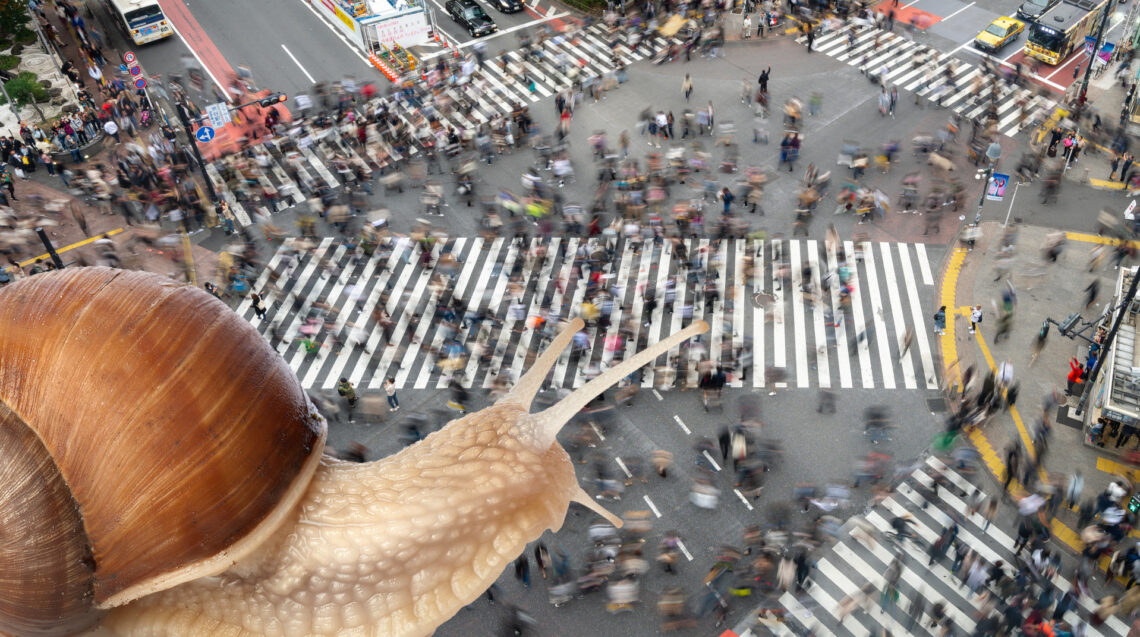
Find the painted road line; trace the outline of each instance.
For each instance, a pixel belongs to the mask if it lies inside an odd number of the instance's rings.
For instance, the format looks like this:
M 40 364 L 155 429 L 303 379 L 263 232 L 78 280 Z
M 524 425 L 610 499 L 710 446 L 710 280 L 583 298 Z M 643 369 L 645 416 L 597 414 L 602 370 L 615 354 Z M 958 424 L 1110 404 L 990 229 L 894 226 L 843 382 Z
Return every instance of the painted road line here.
M 661 394 L 654 388 L 653 390 L 652 388 L 652 393 L 658 401 L 663 401 L 663 398 Z
M 590 422 L 591 427 L 600 440 L 604 442 L 605 438 L 601 431 L 594 422 Z
M 840 310 L 839 285 L 830 285 L 831 307 L 833 308 L 832 319 L 833 325 L 828 326 L 835 340 L 834 346 L 840 377 L 840 387 L 847 388 L 853 388 L 851 364 L 846 334 L 846 327 L 843 323 L 843 314 Z M 826 266 L 829 273 L 838 273 L 837 253 L 838 242 L 825 242 L 826 254 Z
M 286 53 L 289 57 L 298 67 L 310 82 L 315 84 L 315 80 L 307 70 L 303 66 L 290 50 L 284 45 L 286 44 L 281 44 L 281 47 Z
M 803 284 L 800 254 L 800 245 L 798 241 L 792 241 L 790 245 L 789 267 L 791 268 L 791 279 L 793 315 L 793 334 L 795 338 L 796 385 L 801 388 L 810 386 L 807 352 L 807 338 L 805 323 Z
M 687 435 L 691 435 L 691 431 L 689 429 L 678 415 L 674 415 L 673 418 L 675 421 L 685 433 Z
M 884 387 L 888 389 L 895 389 L 894 362 L 889 351 L 888 332 L 884 318 L 883 298 L 881 294 L 875 265 L 874 244 L 868 241 L 863 243 L 863 252 L 867 275 L 867 288 L 871 301 L 870 312 L 874 327 L 873 333 L 878 344 L 880 366 L 882 370 Z M 864 325 L 865 331 L 869 331 L 868 326 Z M 869 335 L 865 340 L 870 341 Z M 871 343 L 867 342 L 868 348 Z
M 1131 475 L 1136 471 L 1136 467 L 1127 465 L 1102 457 L 1097 458 L 1096 468 L 1100 471 L 1115 475 L 1119 475 L 1125 477 Z
M 969 4 L 952 13 L 944 18 L 939 21 L 943 23 L 946 21 L 962 12 L 976 4 L 976 2 L 970 2 Z
M 119 234 L 123 232 L 125 228 L 120 228 L 105 232 L 56 250 L 57 255 L 64 252 L 88 245 L 98 240 Z M 21 268 L 33 264 L 37 261 L 50 258 L 50 254 L 44 253 L 44 254 L 22 261 L 18 264 Z
M 709 453 L 706 449 L 702 453 L 709 463 L 714 467 L 715 471 L 721 471 L 721 467 L 716 461 Z
M 677 542 L 677 546 L 685 556 L 688 561 L 693 561 L 694 558 L 685 545 L 682 540 L 678 539 Z
M 938 389 L 937 373 L 928 341 L 927 334 L 923 326 L 924 322 L 923 313 L 908 249 L 905 244 L 898 244 L 900 264 L 914 323 L 914 333 L 913 340 L 916 341 L 913 346 L 917 346 L 922 364 L 922 370 L 927 382 L 927 389 Z
M 739 489 L 734 489 L 733 491 L 750 512 L 755 509 L 754 508 L 745 496 L 741 493 Z
M 773 365 L 777 370 L 786 371 L 787 366 L 785 332 L 785 290 L 781 279 L 780 264 L 784 260 L 786 247 L 781 239 L 777 239 L 772 242 L 773 254 L 771 273 L 773 285 L 773 338 L 772 342 L 773 352 Z M 758 361 L 763 362 L 763 352 L 756 352 L 754 355 Z M 776 387 L 787 387 L 785 382 L 776 383 Z
M 823 316 L 822 288 L 820 278 L 820 265 L 818 245 L 817 240 L 808 240 L 806 244 L 808 261 L 812 270 L 811 283 L 813 292 L 816 298 L 812 301 L 812 321 L 814 329 L 814 350 L 816 354 L 816 363 L 819 386 L 826 389 L 831 387 L 830 369 L 826 333 Z
M 1024 423 L 1021 418 L 1016 406 L 1010 405 L 1008 410 L 1013 419 L 1021 437 L 1024 446 L 1030 456 L 1036 459 L 1037 455 L 1031 438 Z M 984 338 L 980 330 L 973 335 L 991 371 L 997 373 L 997 367 Z M 1039 466 L 1039 473 L 1043 481 L 1048 479 L 1047 478 L 1044 468 Z
M 764 335 L 765 329 L 764 324 L 767 310 L 765 306 L 759 307 L 753 306 L 752 310 L 753 314 L 753 388 L 764 388 L 765 378 L 765 346 Z M 756 251 L 753 258 L 754 268 L 752 292 L 756 294 L 762 293 L 764 289 L 764 241 L 759 241 L 756 245 Z
M 643 499 L 657 518 L 661 518 L 663 516 L 658 509 L 648 495 L 643 495 Z
M 615 460 L 627 478 L 633 478 L 632 474 L 620 457 L 615 457 Z
M 853 241 L 845 241 L 844 246 L 845 253 L 850 256 L 854 265 L 850 268 L 851 274 L 851 282 L 854 292 L 850 295 L 851 299 L 853 329 L 855 341 L 854 346 L 858 353 L 860 368 L 862 387 L 868 389 L 875 387 L 873 369 L 868 341 L 867 337 L 859 341 L 858 334 L 860 330 L 867 331 L 867 324 L 864 318 L 862 298 L 862 289 L 858 273 L 858 262 L 854 260 L 855 248 Z M 884 369 L 884 376 L 891 372 Z M 846 353 L 850 359 L 850 348 Z
M 925 244 L 916 242 L 915 247 L 917 255 L 917 259 L 922 279 L 924 285 L 933 285 L 933 279 Z M 916 325 L 916 329 L 920 326 Z
M 1094 243 L 1104 245 L 1117 245 L 1117 240 L 1109 237 L 1104 237 L 1085 233 L 1075 232 L 1065 232 L 1066 239 L 1076 241 L 1088 243 Z M 1140 248 L 1140 241 L 1128 241 L 1129 247 Z

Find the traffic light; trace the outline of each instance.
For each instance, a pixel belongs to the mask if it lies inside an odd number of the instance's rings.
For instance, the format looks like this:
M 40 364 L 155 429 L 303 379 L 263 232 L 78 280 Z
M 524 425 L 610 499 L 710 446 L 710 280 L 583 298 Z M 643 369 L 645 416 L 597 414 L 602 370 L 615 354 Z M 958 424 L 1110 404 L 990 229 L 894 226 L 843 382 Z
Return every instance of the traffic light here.
M 1080 319 L 1080 313 L 1070 313 L 1059 325 L 1059 329 L 1062 335 L 1069 336 L 1071 335 L 1069 334 Z
M 263 107 L 269 107 L 287 101 L 287 95 L 281 92 L 277 92 L 258 100 L 258 104 Z

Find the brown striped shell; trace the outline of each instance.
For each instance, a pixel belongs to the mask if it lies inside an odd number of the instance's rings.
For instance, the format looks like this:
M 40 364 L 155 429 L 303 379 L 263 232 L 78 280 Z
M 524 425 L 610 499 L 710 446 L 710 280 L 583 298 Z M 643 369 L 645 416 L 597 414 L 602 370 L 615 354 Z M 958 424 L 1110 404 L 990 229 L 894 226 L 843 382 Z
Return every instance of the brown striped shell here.
M 322 455 L 327 428 L 287 365 L 245 321 L 207 293 L 154 274 L 99 268 L 74 268 L 30 277 L 0 289 L 0 634 L 66 635 L 98 621 L 99 611 L 199 577 L 220 573 L 253 550 L 292 514 Z

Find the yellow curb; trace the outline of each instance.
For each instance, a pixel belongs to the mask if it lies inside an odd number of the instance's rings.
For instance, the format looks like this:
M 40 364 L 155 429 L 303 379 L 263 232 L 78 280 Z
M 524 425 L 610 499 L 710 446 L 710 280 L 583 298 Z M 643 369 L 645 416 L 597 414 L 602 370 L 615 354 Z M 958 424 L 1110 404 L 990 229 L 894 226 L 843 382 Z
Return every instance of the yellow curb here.
M 1099 471 L 1122 476 L 1126 478 L 1131 475 L 1136 471 L 1135 467 L 1127 465 L 1102 457 L 1098 457 L 1096 467 Z
M 1093 178 L 1089 178 L 1089 185 L 1093 187 L 1111 190 L 1124 190 L 1125 186 L 1124 182 L 1112 180 L 1108 180 Z
M 101 233 L 97 235 L 56 250 L 57 254 L 61 254 L 70 250 L 78 248 L 89 244 L 97 240 L 107 237 L 116 235 L 123 232 L 125 228 L 119 228 L 107 232 Z M 51 257 L 48 253 L 47 253 L 19 262 L 20 267 L 25 267 L 32 264 L 41 259 L 47 259 Z
M 1056 518 L 1053 518 L 1050 523 L 1050 527 L 1053 537 L 1059 540 L 1068 546 L 1076 552 L 1080 553 L 1084 548 L 1084 544 L 1081 540 L 1078 534 Z
M 1118 241 L 1113 238 L 1084 233 L 1074 232 L 1066 232 L 1064 237 L 1068 240 L 1106 245 L 1117 245 Z M 1131 247 L 1140 248 L 1140 241 L 1130 241 L 1126 243 Z

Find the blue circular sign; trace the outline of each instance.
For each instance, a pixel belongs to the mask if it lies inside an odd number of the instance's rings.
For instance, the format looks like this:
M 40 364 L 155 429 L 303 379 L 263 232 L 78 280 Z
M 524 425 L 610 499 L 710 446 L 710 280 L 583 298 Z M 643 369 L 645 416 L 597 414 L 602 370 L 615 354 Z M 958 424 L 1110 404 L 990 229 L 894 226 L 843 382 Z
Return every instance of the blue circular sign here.
M 215 137 L 215 132 L 213 128 L 209 126 L 201 126 L 195 133 L 196 139 L 200 142 L 206 143 L 211 141 Z
M 145 79 L 140 77 L 135 80 L 135 84 L 136 88 L 142 89 L 146 87 L 146 81 Z
M 141 75 L 142 71 L 141 67 L 136 65 L 129 68 L 129 72 L 132 76 L 136 76 Z

